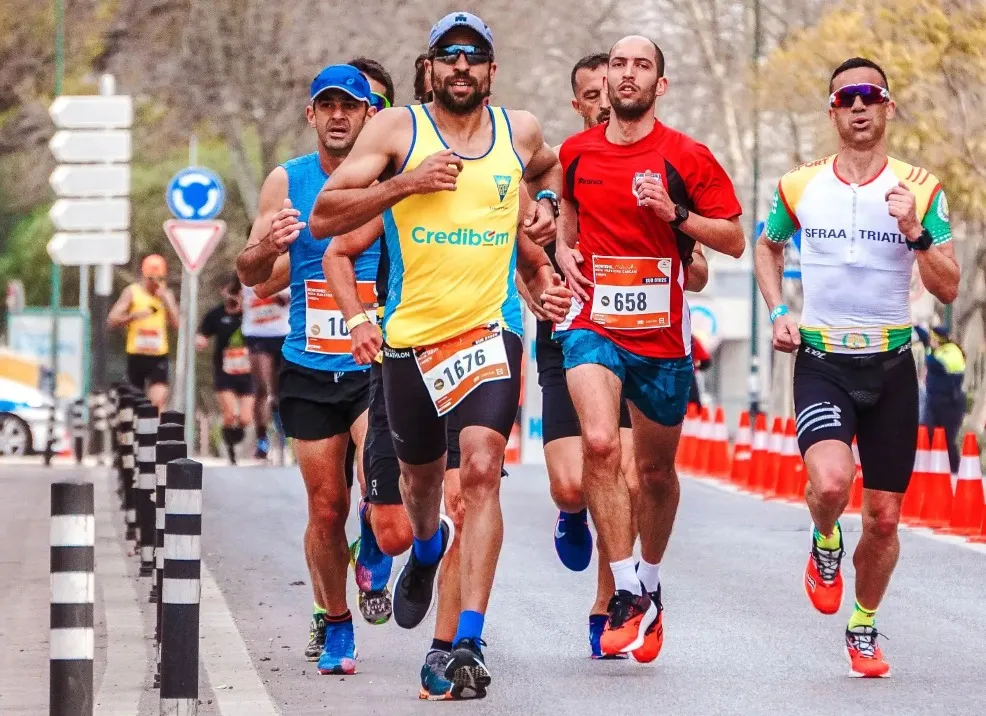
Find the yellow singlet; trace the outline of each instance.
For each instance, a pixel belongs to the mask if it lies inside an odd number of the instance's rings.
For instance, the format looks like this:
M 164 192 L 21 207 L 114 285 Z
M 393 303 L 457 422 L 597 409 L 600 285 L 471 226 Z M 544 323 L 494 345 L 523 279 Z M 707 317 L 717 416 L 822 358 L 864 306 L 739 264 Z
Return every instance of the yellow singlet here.
M 126 353 L 134 355 L 164 356 L 168 354 L 167 314 L 163 301 L 147 292 L 142 285 L 136 283 L 131 285 L 131 303 L 129 311 L 134 313 L 151 308 L 156 309 L 152 315 L 132 322 L 127 326 L 127 334 Z
M 513 280 L 516 263 L 516 231 L 519 208 L 519 187 L 523 172 L 523 165 L 513 146 L 510 125 L 504 108 L 487 107 L 494 128 L 490 149 L 480 157 L 462 157 L 464 168 L 458 177 L 456 190 L 408 197 L 384 213 L 385 237 L 390 258 L 387 304 L 383 322 L 385 340 L 394 349 L 433 345 L 497 320 L 506 330 L 523 335 L 519 297 Z M 410 107 L 414 129 L 410 151 L 399 173 L 415 169 L 426 157 L 448 148 L 424 104 Z

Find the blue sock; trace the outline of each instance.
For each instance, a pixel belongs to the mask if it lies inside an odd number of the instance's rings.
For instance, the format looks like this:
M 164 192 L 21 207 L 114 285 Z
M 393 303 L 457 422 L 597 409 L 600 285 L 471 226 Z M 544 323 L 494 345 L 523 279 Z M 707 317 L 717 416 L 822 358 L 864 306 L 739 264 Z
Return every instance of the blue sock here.
M 464 638 L 478 639 L 481 638 L 485 619 L 484 615 L 475 611 L 462 611 L 453 644 Z
M 440 526 L 431 537 L 425 540 L 413 539 L 413 553 L 418 563 L 424 566 L 431 566 L 437 563 L 441 555 L 442 543 L 442 536 Z

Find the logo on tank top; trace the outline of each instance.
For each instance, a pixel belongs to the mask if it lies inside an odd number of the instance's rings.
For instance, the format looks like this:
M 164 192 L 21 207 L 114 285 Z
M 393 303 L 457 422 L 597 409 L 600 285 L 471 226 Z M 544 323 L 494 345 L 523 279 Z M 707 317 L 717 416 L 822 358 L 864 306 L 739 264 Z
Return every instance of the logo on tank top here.
M 509 189 L 511 181 L 511 177 L 502 175 L 493 175 L 493 176 L 501 202 L 503 201 Z

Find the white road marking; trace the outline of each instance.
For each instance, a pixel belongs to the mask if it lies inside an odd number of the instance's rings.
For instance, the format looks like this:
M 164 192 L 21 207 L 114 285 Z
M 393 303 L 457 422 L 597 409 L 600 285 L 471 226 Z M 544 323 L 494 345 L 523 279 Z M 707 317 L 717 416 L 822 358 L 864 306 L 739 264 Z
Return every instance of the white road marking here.
M 112 508 L 114 497 L 110 486 L 111 478 L 105 474 L 95 479 L 96 537 L 95 551 L 96 581 L 103 600 L 107 634 L 106 668 L 95 701 L 95 713 L 101 716 L 133 716 L 138 713 L 146 679 L 154 661 L 149 641 L 144 636 L 145 627 L 140 609 L 134 579 L 128 570 L 122 551 L 127 544 L 114 525 L 114 517 L 120 513 Z
M 279 716 L 280 712 L 274 703 L 262 682 L 245 644 L 236 626 L 226 601 L 208 568 L 203 562 L 201 572 L 200 641 L 200 657 L 209 677 L 220 713 L 226 716 Z M 235 689 L 223 689 L 218 687 L 235 684 Z

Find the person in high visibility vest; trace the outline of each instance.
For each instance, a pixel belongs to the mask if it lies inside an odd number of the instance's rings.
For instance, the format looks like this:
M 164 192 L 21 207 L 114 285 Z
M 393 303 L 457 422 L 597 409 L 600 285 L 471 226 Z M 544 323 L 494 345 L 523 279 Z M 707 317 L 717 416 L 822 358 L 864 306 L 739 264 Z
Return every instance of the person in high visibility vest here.
M 148 398 L 159 410 L 163 410 L 169 396 L 168 327 L 178 329 L 179 319 L 177 303 L 167 284 L 167 263 L 161 255 L 153 254 L 144 258 L 141 267 L 143 280 L 127 286 L 108 314 L 107 328 L 126 327 L 127 379 L 131 385 L 146 392 Z
M 959 446 L 957 440 L 966 409 L 966 396 L 962 386 L 967 361 L 961 347 L 951 340 L 945 327 L 936 325 L 930 332 L 916 325 L 915 330 L 926 350 L 926 406 L 924 421 L 930 432 L 940 425 L 945 431 L 951 471 L 955 475 L 958 471 L 960 459 Z

